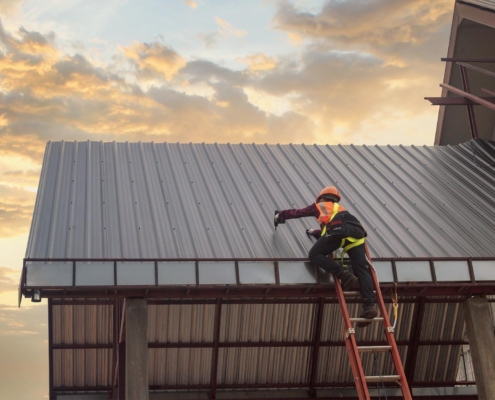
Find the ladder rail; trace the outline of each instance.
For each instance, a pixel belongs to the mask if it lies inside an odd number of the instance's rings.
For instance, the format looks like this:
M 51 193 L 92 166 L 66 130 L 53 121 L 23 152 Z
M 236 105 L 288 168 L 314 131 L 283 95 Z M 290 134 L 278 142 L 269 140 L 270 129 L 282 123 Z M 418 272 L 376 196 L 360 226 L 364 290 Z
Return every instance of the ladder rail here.
M 365 241 L 364 245 L 369 269 L 376 292 L 377 303 L 380 310 L 381 317 L 383 317 L 384 331 L 387 342 L 391 347 L 391 353 L 392 359 L 395 369 L 400 377 L 400 385 L 404 400 L 412 400 L 411 392 L 407 380 L 406 376 L 395 340 L 394 331 L 391 325 L 380 288 L 376 272 L 372 264 L 369 250 Z
M 347 308 L 344 294 L 340 282 L 336 276 L 334 275 L 335 288 L 344 322 L 344 333 L 345 343 L 350 362 L 359 399 L 360 400 L 370 400 L 370 398 L 363 368 L 361 363 L 357 345 L 354 334 L 354 331 Z

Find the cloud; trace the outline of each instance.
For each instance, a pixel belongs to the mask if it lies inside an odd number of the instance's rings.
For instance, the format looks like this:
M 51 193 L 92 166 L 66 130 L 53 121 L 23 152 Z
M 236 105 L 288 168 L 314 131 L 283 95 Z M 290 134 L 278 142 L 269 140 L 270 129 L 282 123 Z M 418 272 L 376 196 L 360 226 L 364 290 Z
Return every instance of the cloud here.
M 452 19 L 454 2 L 447 0 L 440 0 L 433 2 L 426 0 L 378 0 L 371 2 L 366 0 L 348 1 L 336 1 L 328 0 L 320 12 L 315 14 L 297 9 L 291 1 L 284 1 L 279 4 L 279 8 L 272 21 L 275 28 L 286 32 L 292 37 L 315 39 L 321 39 L 348 50 L 352 47 L 357 50 L 366 51 L 381 57 L 402 58 L 408 59 L 425 54 L 410 51 L 433 42 L 438 34 L 442 35 L 444 29 L 448 28 Z
M 19 5 L 24 1 L 22 0 L 0 0 L 0 14 L 6 15 L 10 15 L 14 13 L 18 9 Z
M 3 175 L 1 181 L 2 184 L 27 186 L 30 187 L 36 187 L 38 184 L 40 176 L 40 170 L 14 170 L 12 171 L 6 171 Z
M 168 80 L 172 79 L 177 73 L 182 68 L 186 65 L 186 61 L 176 52 L 172 49 L 159 43 L 136 43 L 124 49 L 124 53 L 127 58 L 133 60 L 136 64 L 141 75 L 149 78 L 164 77 Z
M 0 360 L 9 360 L 0 364 L 0 376 L 2 376 L 2 385 L 0 385 L 0 399 L 16 399 L 23 400 L 40 398 L 40 393 L 48 392 L 48 362 L 47 341 L 48 337 L 47 316 L 47 308 L 45 304 L 32 307 L 24 306 L 20 309 L 0 304 L 0 338 L 2 345 L 0 349 Z M 19 382 L 19 373 L 29 376 L 29 384 L 20 391 Z
M 36 194 L 32 192 L 0 183 L 0 238 L 16 236 L 25 233 L 30 226 L 33 210 L 34 202 Z
M 211 33 L 207 33 L 199 34 L 198 36 L 204 44 L 206 48 L 210 48 L 213 47 L 216 43 L 220 34 L 217 32 L 209 32 Z
M 14 270 L 8 267 L 0 266 L 0 293 L 12 291 L 16 291 L 18 287 L 19 277 L 19 270 Z
M 218 17 L 215 17 L 215 20 L 219 27 L 219 32 L 223 35 L 230 36 L 243 37 L 247 35 L 247 31 L 240 29 L 235 29 L 229 22 Z
M 196 9 L 198 5 L 198 2 L 194 0 L 181 0 L 190 7 L 194 9 Z
M 268 56 L 262 53 L 259 53 L 254 55 L 248 56 L 242 58 L 238 58 L 238 61 L 248 64 L 249 71 L 253 72 L 262 71 L 266 71 L 274 69 L 276 67 L 277 63 L 276 59 Z

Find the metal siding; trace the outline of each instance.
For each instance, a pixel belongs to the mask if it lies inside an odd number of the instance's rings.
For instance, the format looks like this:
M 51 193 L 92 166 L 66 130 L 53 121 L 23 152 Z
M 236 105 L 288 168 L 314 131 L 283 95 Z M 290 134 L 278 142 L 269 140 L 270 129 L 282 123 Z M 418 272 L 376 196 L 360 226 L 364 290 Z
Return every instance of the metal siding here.
M 172 348 L 170 349 L 149 349 L 149 356 L 148 360 L 149 370 L 149 385 L 183 385 L 210 384 L 211 372 L 211 366 L 212 348 L 186 348 L 176 349 Z
M 71 387 L 76 386 L 80 387 L 89 386 L 111 386 L 112 356 L 112 351 L 108 349 L 79 349 L 77 350 L 53 350 L 54 362 L 54 386 L 59 387 Z
M 316 387 L 320 383 L 346 383 L 354 381 L 347 351 L 345 347 L 324 347 L 320 349 L 320 355 L 317 372 Z M 376 354 L 376 362 L 372 353 L 362 353 L 361 357 L 364 374 L 368 376 L 384 375 L 397 375 L 393 364 L 391 355 L 388 353 L 380 353 Z M 401 359 L 404 363 L 406 358 L 407 346 L 399 346 L 398 348 Z M 372 388 L 372 384 L 368 387 Z
M 53 315 L 53 345 L 64 344 L 68 345 L 73 344 L 83 345 L 86 344 L 112 344 L 113 320 L 113 307 L 109 305 L 52 305 Z
M 220 342 L 255 342 L 286 341 L 290 342 L 297 341 L 311 341 L 315 306 L 312 304 L 243 304 L 241 305 L 224 305 L 222 311 L 222 318 L 220 328 Z
M 248 348 L 223 348 L 219 349 L 218 384 L 272 384 L 295 383 L 304 383 L 308 381 L 309 377 L 309 372 L 311 349 L 307 347 L 263 347 L 261 348 L 252 347 Z
M 343 196 L 342 203 L 362 221 L 369 233 L 369 246 L 374 257 L 427 257 L 492 256 L 495 233 L 485 221 L 495 218 L 495 200 L 491 194 L 495 181 L 495 171 L 477 166 L 473 161 L 472 147 L 488 161 L 495 161 L 495 150 L 491 143 L 478 140 L 461 145 L 440 147 L 368 146 L 247 145 L 72 142 L 48 142 L 27 253 L 28 257 L 192 258 L 197 257 L 226 258 L 305 257 L 313 242 L 304 235 L 304 228 L 318 226 L 314 219 L 291 220 L 274 232 L 272 223 L 273 209 L 299 208 L 310 204 L 323 185 L 337 185 Z
M 148 341 L 151 343 L 213 343 L 213 328 L 215 305 L 148 305 Z

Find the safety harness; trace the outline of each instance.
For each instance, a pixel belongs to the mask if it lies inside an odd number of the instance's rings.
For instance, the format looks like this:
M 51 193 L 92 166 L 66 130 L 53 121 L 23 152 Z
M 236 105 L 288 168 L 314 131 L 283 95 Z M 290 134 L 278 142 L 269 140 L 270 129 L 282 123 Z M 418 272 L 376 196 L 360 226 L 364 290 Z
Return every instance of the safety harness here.
M 321 232 L 322 237 L 326 235 L 327 229 L 327 225 L 331 222 L 338 212 L 345 210 L 337 203 L 333 203 L 333 208 L 331 216 L 327 211 L 325 204 L 322 202 L 317 205 L 321 215 L 318 219 L 323 225 Z M 365 238 L 359 238 L 347 237 L 342 239 L 340 247 L 343 249 L 341 255 L 341 261 L 343 262 L 344 255 L 351 249 L 365 243 Z M 345 245 L 346 241 L 350 242 L 346 247 Z
M 351 237 L 347 237 L 342 239 L 340 247 L 343 248 L 341 255 L 341 261 L 343 264 L 343 259 L 345 254 L 351 249 L 365 243 L 365 239 L 364 237 L 359 239 Z M 344 246 L 346 241 L 352 242 L 346 246 Z

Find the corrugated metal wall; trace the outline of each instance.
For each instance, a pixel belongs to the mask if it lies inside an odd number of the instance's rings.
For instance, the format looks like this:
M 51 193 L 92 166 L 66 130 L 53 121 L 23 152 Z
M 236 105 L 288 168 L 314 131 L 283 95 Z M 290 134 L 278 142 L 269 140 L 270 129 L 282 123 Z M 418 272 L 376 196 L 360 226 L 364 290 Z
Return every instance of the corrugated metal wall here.
M 341 204 L 357 215 L 368 230 L 370 247 L 373 257 L 425 257 L 494 256 L 495 231 L 490 221 L 495 220 L 495 200 L 492 195 L 495 182 L 495 172 L 479 156 L 492 163 L 495 159 L 495 147 L 489 142 L 478 141 L 452 147 L 258 145 L 181 144 L 73 142 L 49 142 L 47 147 L 27 252 L 27 257 L 136 258 L 248 258 L 305 257 L 313 242 L 303 233 L 307 227 L 318 227 L 315 218 L 289 221 L 274 232 L 273 210 L 308 206 L 324 186 L 337 185 L 343 196 Z M 473 161 L 473 149 L 478 153 L 477 163 Z
M 316 304 L 223 304 L 221 316 L 220 343 L 229 343 L 231 347 L 220 347 L 218 362 L 218 384 L 262 384 L 307 383 L 311 369 L 312 346 L 234 347 L 236 343 L 312 342 L 316 323 Z M 183 348 L 149 348 L 149 385 L 210 385 L 215 304 L 196 305 L 148 305 L 148 340 L 150 344 L 180 344 Z M 53 305 L 53 345 L 112 344 L 112 306 L 72 305 Z M 106 349 L 53 349 L 54 386 L 111 386 L 112 348 Z M 332 383 L 352 382 L 353 378 L 343 340 L 343 324 L 338 304 L 325 304 L 322 323 L 321 342 L 342 342 L 341 346 L 320 346 L 316 381 Z M 457 375 L 461 345 L 421 345 L 419 349 L 414 377 L 414 382 L 454 381 Z M 443 304 L 426 304 L 420 340 L 466 340 L 461 305 L 457 303 Z M 417 310 L 415 304 L 400 302 L 395 336 L 397 341 L 414 340 L 412 318 Z M 378 354 L 375 361 L 372 354 L 364 353 L 362 359 L 365 374 L 395 374 L 389 352 Z M 366 329 L 356 329 L 357 342 L 385 340 L 381 326 L 372 325 Z M 407 356 L 408 346 L 398 346 L 404 366 L 409 362 Z M 357 314 L 359 304 L 349 304 L 349 312 Z M 210 345 L 210 347 L 194 348 L 197 344 Z

